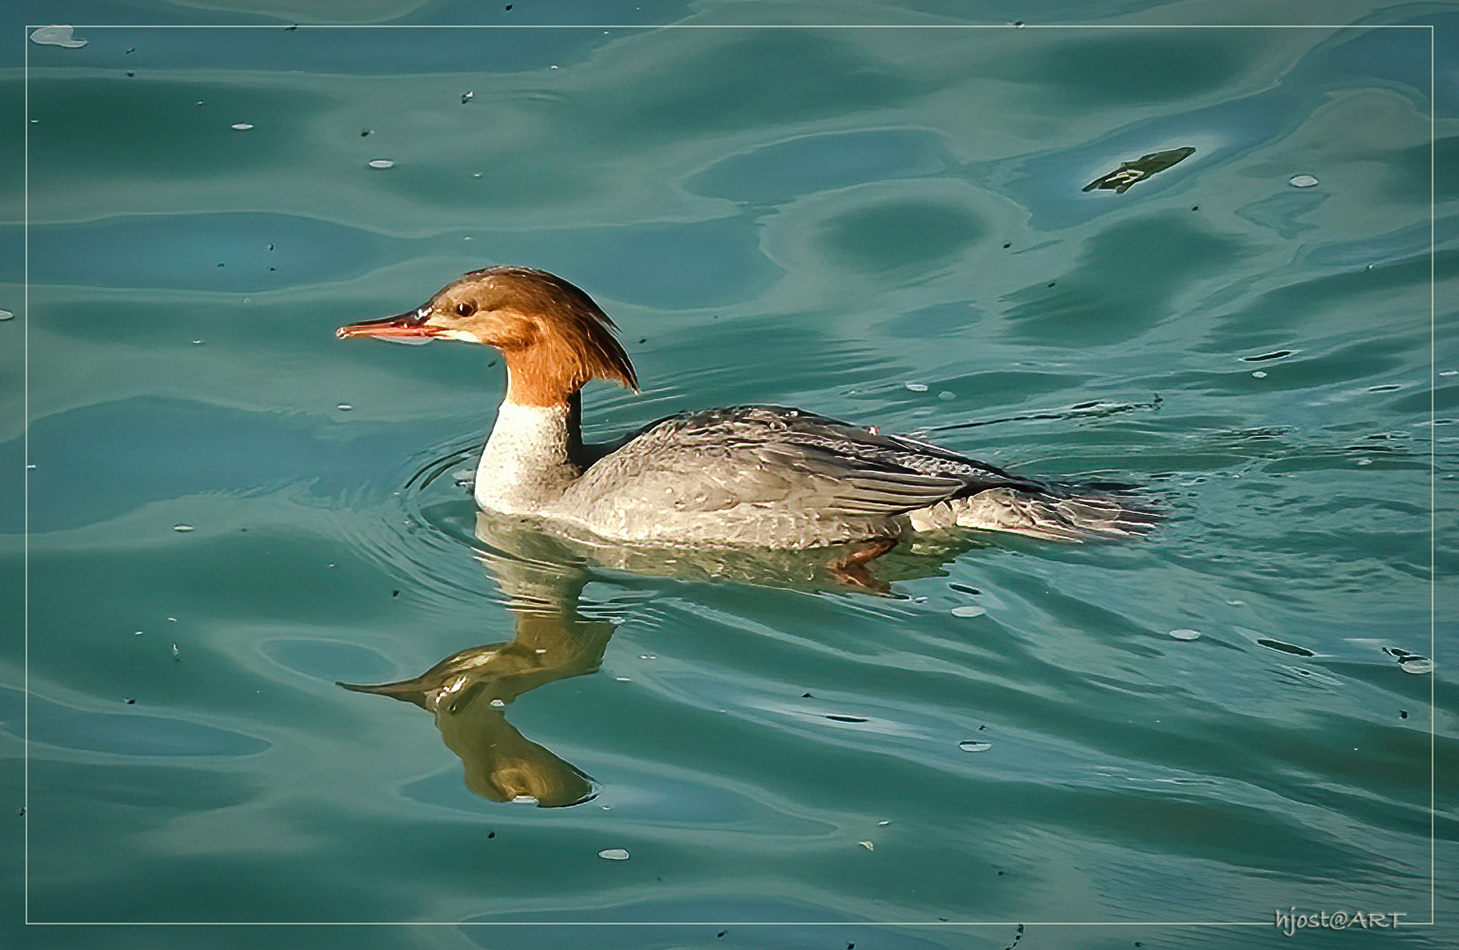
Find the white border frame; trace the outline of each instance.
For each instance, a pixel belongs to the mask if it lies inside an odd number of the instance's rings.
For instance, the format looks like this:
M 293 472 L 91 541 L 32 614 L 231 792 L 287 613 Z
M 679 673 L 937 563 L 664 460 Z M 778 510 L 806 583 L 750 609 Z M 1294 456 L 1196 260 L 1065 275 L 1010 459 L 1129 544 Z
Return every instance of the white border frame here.
M 1430 505 L 1429 579 L 1430 655 L 1435 665 L 1429 676 L 1429 830 L 1430 836 L 1429 921 L 1405 921 L 1402 926 L 1436 926 L 1436 847 L 1435 698 L 1438 663 L 1436 645 L 1436 536 L 1437 532 L 1436 409 L 1436 194 L 1435 190 L 1436 94 L 1435 26 L 1428 24 L 1028 24 L 1021 22 L 1005 24 L 304 24 L 282 26 L 271 24 L 79 24 L 75 30 L 136 29 L 256 29 L 260 30 L 343 29 L 633 30 L 643 32 L 678 29 L 817 29 L 988 30 L 1025 29 L 1064 30 L 1298 29 L 1309 30 L 1427 30 L 1429 34 L 1430 80 L 1428 95 L 1430 114 L 1430 327 L 1429 485 Z M 23 269 L 23 507 L 24 748 L 22 810 L 24 814 L 23 903 L 25 926 L 140 927 L 614 927 L 891 927 L 914 928 L 991 927 L 1086 927 L 1097 928 L 1274 927 L 1273 921 L 852 921 L 378 921 L 244 921 L 232 922 L 130 921 L 110 922 L 37 921 L 30 919 L 29 844 L 29 721 L 29 420 L 29 149 L 30 33 L 44 24 L 27 24 L 23 29 L 24 58 Z

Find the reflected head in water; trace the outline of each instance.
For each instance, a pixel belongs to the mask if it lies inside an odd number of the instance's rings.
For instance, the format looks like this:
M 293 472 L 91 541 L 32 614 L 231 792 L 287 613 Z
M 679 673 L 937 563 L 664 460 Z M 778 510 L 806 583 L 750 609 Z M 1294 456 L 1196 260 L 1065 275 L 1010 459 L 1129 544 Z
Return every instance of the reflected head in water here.
M 411 703 L 433 714 L 444 743 L 462 760 L 467 788 L 476 794 L 496 802 L 530 799 L 543 808 L 581 804 L 597 795 L 591 777 L 542 746 L 525 738 L 505 718 L 505 708 L 518 696 L 547 682 L 597 671 L 614 628 L 610 622 L 585 620 L 577 614 L 578 597 L 588 575 L 543 562 L 521 562 L 496 556 L 511 563 L 498 574 L 504 589 L 520 596 L 512 602 L 517 634 L 512 641 L 459 650 L 414 679 L 377 685 L 337 684 L 353 691 L 380 694 Z

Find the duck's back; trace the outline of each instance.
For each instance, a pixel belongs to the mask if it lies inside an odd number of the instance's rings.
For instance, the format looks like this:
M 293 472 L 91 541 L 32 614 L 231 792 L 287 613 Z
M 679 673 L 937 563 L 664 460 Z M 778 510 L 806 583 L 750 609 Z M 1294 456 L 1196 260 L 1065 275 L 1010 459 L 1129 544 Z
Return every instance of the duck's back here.
M 997 487 L 1039 491 L 1042 486 L 924 443 L 874 432 L 803 411 L 769 406 L 754 406 L 681 414 L 650 424 L 593 463 L 569 489 L 554 512 L 571 518 L 608 538 L 634 541 L 701 542 L 803 547 L 898 535 L 907 527 L 904 514 Z

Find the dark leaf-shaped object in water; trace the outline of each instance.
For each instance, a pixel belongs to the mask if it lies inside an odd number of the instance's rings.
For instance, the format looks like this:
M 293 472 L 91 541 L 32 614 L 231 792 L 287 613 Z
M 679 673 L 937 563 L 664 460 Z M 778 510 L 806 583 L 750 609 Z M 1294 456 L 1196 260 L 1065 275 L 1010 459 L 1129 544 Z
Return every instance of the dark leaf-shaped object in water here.
M 1196 151 L 1192 146 L 1173 149 L 1147 154 L 1134 161 L 1123 162 L 1118 169 L 1099 178 L 1085 186 L 1082 190 L 1086 192 L 1097 189 L 1112 189 L 1119 195 L 1136 183 L 1175 165 Z

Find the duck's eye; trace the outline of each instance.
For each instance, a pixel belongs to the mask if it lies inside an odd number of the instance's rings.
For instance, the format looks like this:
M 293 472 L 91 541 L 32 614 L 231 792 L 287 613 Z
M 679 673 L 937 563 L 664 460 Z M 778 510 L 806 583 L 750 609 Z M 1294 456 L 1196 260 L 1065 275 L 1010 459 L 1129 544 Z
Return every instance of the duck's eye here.
M 457 303 L 455 309 L 457 314 L 463 317 L 469 316 L 474 312 L 475 308 L 473 304 L 468 302 Z

